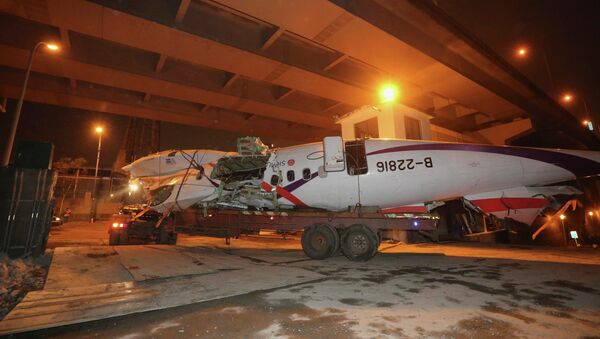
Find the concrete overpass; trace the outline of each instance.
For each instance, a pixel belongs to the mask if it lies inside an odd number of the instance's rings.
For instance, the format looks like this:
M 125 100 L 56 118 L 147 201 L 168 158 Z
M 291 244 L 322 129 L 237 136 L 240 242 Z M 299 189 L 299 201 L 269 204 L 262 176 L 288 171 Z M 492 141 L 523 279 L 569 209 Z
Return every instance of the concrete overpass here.
M 584 130 L 579 121 L 492 51 L 427 1 L 407 0 L 316 0 L 256 1 L 234 0 L 170 0 L 146 2 L 126 2 L 115 0 L 5 0 L 0 3 L 0 96 L 13 98 L 17 96 L 29 49 L 39 40 L 60 41 L 64 49 L 59 55 L 41 52 L 36 57 L 26 100 L 48 104 L 173 122 L 241 133 L 278 137 L 296 141 L 312 141 L 340 131 L 333 118 L 366 104 L 376 103 L 378 86 L 387 81 L 397 82 L 402 90 L 402 103 L 431 115 L 432 124 L 491 143 L 485 132 L 491 128 L 530 119 L 535 129 L 551 131 L 576 139 L 589 147 L 598 147 L 598 140 Z

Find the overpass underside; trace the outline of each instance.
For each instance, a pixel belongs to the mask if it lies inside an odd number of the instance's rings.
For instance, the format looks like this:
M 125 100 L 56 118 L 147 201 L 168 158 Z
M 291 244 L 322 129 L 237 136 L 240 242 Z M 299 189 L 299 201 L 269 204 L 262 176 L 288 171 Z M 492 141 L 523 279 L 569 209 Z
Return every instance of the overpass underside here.
M 326 135 L 340 134 L 335 118 L 363 105 L 376 103 L 378 90 L 382 83 L 393 81 L 400 86 L 402 103 L 431 115 L 431 123 L 461 134 L 474 135 L 489 128 L 530 118 L 535 128 L 574 137 L 587 146 L 597 146 L 597 139 L 583 132 L 577 120 L 486 46 L 449 19 L 428 1 L 360 0 L 267 1 L 223 0 L 172 0 L 145 2 L 126 2 L 115 0 L 48 0 L 22 1 L 4 1 L 0 16 L 0 97 L 17 98 L 30 48 L 38 41 L 58 40 L 64 48 L 59 55 L 41 51 L 36 57 L 26 99 L 33 102 L 177 123 L 245 134 L 283 138 L 296 142 L 316 141 Z

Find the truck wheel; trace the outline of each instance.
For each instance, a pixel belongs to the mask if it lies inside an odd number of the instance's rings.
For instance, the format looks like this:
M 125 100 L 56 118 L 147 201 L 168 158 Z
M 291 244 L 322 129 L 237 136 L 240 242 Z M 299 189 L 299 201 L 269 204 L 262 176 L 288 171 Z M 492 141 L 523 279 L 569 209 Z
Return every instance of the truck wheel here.
M 168 244 L 172 245 L 176 245 L 178 235 L 179 234 L 175 232 L 171 232 L 169 238 Z
M 120 235 L 120 233 L 109 233 L 109 244 L 110 246 L 114 246 L 119 245 Z
M 344 255 L 349 259 L 353 261 L 366 261 L 372 258 L 377 252 L 379 244 L 378 235 L 369 228 L 364 225 L 359 224 L 355 224 L 344 230 L 341 236 L 341 248 Z
M 301 242 L 304 253 L 310 258 L 319 260 L 327 258 L 336 253 L 339 248 L 339 237 L 337 231 L 332 226 L 325 224 L 316 224 L 306 227 L 302 235 Z
M 127 232 L 121 232 L 120 235 L 119 244 L 122 245 L 127 245 L 129 241 L 127 240 L 129 240 Z

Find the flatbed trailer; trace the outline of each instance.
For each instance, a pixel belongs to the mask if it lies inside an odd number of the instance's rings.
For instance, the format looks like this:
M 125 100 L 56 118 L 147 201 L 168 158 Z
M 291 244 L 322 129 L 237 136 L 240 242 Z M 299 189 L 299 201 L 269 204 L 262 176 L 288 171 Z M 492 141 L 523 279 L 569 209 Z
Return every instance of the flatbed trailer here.
M 382 238 L 388 232 L 401 231 L 432 232 L 436 231 L 439 218 L 435 215 L 427 213 L 382 213 L 374 211 L 366 212 L 360 209 L 353 211 L 335 212 L 316 210 L 257 211 L 243 210 L 210 209 L 190 209 L 175 213 L 173 221 L 176 229 L 181 229 L 189 231 L 208 231 L 217 232 L 227 240 L 235 238 L 244 233 L 251 233 L 266 229 L 284 232 L 296 232 L 303 231 L 301 241 L 303 250 L 308 257 L 315 259 L 324 259 L 330 257 L 340 249 L 347 258 L 354 261 L 365 261 L 370 259 L 376 254 Z

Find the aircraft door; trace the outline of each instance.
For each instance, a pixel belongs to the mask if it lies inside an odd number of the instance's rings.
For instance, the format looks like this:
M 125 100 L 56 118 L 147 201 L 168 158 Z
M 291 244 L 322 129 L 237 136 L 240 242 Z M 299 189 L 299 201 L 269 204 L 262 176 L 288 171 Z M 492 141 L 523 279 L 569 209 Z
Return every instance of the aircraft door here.
M 362 198 L 363 193 L 361 189 L 361 177 L 368 172 L 368 168 L 365 144 L 365 139 L 360 139 L 362 140 L 348 141 L 345 145 L 346 163 L 347 173 L 355 183 L 355 190 L 357 198 L 357 203 L 363 205 Z
M 331 137 L 326 137 L 323 139 L 324 161 L 324 170 L 327 172 L 340 172 L 345 170 L 344 153 L 344 149 L 342 137 L 336 136 Z

